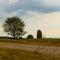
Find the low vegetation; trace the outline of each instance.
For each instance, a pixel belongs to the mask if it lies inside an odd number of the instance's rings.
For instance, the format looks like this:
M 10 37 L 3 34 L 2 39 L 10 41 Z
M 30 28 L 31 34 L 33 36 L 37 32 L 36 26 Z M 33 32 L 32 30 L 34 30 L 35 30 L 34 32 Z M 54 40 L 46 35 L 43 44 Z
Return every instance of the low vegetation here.
M 38 45 L 47 46 L 57 46 L 58 47 L 59 46 L 60 48 L 60 39 L 56 39 L 55 37 L 55 39 L 49 38 L 45 39 L 47 38 L 39 39 L 16 39 L 4 38 L 0 38 L 0 42 L 7 42 L 11 43 L 9 42 L 13 43 L 26 44 Z
M 32 36 L 31 34 L 27 36 L 28 40 L 29 38 L 33 39 L 33 34 Z
M 0 60 L 60 60 L 60 58 L 58 57 L 56 57 L 44 54 L 39 53 L 35 51 L 36 52 L 31 52 L 23 50 L 19 50 L 18 48 L 18 50 L 14 49 L 2 48 L 0 48 Z

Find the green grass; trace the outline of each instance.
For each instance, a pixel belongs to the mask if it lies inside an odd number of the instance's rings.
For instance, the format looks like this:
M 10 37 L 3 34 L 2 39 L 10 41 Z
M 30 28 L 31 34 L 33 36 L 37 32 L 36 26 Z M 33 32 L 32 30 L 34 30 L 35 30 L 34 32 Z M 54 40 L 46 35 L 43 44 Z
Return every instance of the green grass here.
M 53 38 L 48 38 L 44 39 L 46 38 L 42 39 L 9 39 L 7 38 L 3 39 L 5 38 L 0 38 L 0 42 L 8 42 L 15 43 L 24 44 L 28 44 L 37 45 L 50 46 L 57 46 L 58 47 L 59 46 L 60 48 L 60 39 L 55 39 L 57 38 L 51 39 Z
M 18 48 L 18 50 L 14 49 L 2 48 L 0 48 L 0 60 L 60 60 L 60 57 L 58 57 L 54 56 L 56 57 L 45 54 L 39 53 L 35 51 L 36 52 L 31 52 L 23 50 L 19 50 Z

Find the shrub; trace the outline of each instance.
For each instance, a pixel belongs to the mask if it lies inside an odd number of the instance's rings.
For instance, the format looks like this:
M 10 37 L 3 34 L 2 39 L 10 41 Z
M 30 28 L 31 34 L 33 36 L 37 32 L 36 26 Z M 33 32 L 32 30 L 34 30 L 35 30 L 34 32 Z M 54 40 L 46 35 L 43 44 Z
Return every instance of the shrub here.
M 33 38 L 33 35 L 28 35 L 27 38 Z
M 42 32 L 43 31 L 39 30 L 37 32 L 37 38 L 42 38 Z

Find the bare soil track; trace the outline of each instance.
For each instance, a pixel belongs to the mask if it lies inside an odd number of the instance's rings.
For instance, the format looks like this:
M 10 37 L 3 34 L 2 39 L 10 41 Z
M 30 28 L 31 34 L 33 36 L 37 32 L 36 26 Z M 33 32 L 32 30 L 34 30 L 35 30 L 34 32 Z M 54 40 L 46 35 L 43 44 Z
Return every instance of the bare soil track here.
M 0 42 L 0 47 L 5 48 L 10 48 L 17 49 L 21 49 L 29 51 L 36 51 L 42 53 L 49 54 L 53 55 L 58 56 L 60 57 L 60 47 L 51 47 L 45 46 L 33 45 L 23 44 L 11 43 Z

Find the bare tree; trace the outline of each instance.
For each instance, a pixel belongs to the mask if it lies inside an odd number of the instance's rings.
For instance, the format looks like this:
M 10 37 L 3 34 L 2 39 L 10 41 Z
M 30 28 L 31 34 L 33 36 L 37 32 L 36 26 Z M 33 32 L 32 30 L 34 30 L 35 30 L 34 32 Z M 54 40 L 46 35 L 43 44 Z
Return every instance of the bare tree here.
M 14 38 L 16 38 L 23 37 L 21 36 L 25 34 L 24 28 L 25 26 L 24 20 L 23 22 L 22 19 L 18 17 L 14 16 L 15 17 L 11 17 L 6 19 L 4 24 L 3 25 L 5 33 L 6 32 Z

